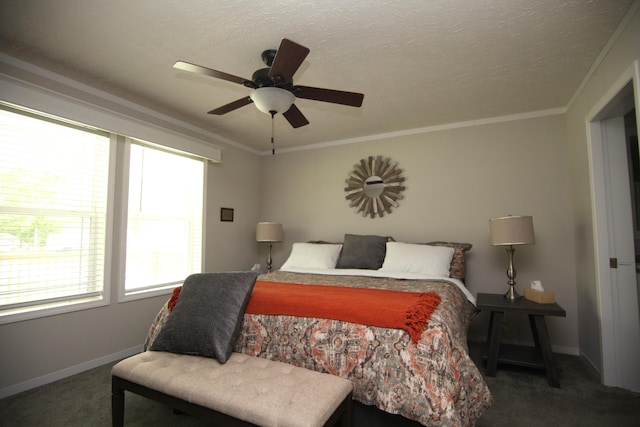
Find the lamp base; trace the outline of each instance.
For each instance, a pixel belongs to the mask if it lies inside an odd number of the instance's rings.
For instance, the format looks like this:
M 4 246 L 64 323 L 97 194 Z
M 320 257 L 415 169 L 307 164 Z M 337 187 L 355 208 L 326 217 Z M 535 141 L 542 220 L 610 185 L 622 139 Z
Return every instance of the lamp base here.
M 507 300 L 514 301 L 521 298 L 515 289 L 515 285 L 516 283 L 515 279 L 516 275 L 516 271 L 514 267 L 513 259 L 515 250 L 511 244 L 506 250 L 508 255 L 509 263 L 507 273 L 509 289 L 504 296 Z
M 266 259 L 267 273 L 271 273 L 272 269 L 272 257 L 271 255 L 272 243 L 269 243 L 268 248 L 268 255 Z
M 504 294 L 504 298 L 510 300 L 510 301 L 514 301 L 522 298 L 515 289 L 515 286 L 510 286 L 509 290 Z

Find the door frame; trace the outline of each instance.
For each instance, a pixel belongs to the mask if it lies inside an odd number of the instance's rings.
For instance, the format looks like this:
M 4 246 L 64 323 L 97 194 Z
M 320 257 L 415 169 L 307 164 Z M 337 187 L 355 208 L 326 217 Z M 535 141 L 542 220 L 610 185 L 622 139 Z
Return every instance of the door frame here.
M 601 381 L 608 386 L 620 386 L 623 382 L 623 376 L 630 374 L 618 362 L 620 355 L 627 348 L 616 326 L 618 322 L 616 315 L 617 311 L 616 290 L 612 285 L 610 274 L 609 258 L 611 251 L 609 230 L 611 206 L 606 192 L 608 179 L 606 175 L 607 168 L 606 131 L 603 121 L 609 118 L 622 116 L 635 106 L 636 119 L 640 113 L 638 102 L 640 98 L 639 88 L 640 72 L 637 59 L 614 83 L 586 117 L 587 135 L 591 177 L 591 186 L 596 276 L 596 293 L 598 297 L 597 305 L 600 324 L 601 364 Z

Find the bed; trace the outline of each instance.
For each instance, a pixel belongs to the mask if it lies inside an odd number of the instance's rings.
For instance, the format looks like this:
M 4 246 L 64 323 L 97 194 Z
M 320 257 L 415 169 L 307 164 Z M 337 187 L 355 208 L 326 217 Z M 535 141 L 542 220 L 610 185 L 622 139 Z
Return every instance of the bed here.
M 464 286 L 464 257 L 471 244 L 436 242 L 418 245 L 395 242 L 388 237 L 345 235 L 345 241 L 337 245 L 323 242 L 294 243 L 291 255 L 279 271 L 260 275 L 255 283 L 253 294 L 241 316 L 232 351 L 288 363 L 350 379 L 354 386 L 353 400 L 390 414 L 395 414 L 426 426 L 461 426 L 474 425 L 493 402 L 489 389 L 468 353 L 467 342 L 467 327 L 476 310 L 474 297 Z M 293 315 L 258 312 L 252 308 L 258 290 L 288 285 L 311 289 L 351 288 L 353 292 L 401 293 L 406 297 L 413 295 L 429 295 L 437 300 L 417 334 L 405 328 L 365 324 L 349 319 L 304 316 L 297 312 Z M 145 342 L 145 350 L 151 348 L 171 314 L 170 306 L 176 303 L 176 293 L 155 317 Z M 362 303 L 352 301 L 353 312 Z M 378 252 L 369 247 L 377 245 Z

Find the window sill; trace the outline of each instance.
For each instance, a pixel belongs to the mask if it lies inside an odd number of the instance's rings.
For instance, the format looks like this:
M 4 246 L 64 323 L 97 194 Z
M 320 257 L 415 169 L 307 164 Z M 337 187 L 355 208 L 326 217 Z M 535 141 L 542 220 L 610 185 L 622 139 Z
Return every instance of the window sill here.
M 4 311 L 0 311 L 0 324 L 6 324 L 39 318 L 46 317 L 90 309 L 108 305 L 109 301 L 103 296 L 96 296 L 70 301 L 45 304 L 34 306 L 18 308 Z
M 172 284 L 161 288 L 134 290 L 127 291 L 125 294 L 120 296 L 118 300 L 119 303 L 123 303 L 138 300 L 156 297 L 159 296 L 166 296 L 171 294 L 175 288 L 181 286 L 181 284 Z

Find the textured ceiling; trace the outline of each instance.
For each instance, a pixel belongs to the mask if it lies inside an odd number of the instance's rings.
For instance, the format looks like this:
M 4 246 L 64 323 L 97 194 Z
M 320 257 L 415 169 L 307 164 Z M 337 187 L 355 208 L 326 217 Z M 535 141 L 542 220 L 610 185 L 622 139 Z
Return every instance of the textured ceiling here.
M 206 129 L 225 138 L 261 151 L 270 149 L 271 118 L 249 105 L 220 117 L 205 112 L 249 94 L 251 90 L 238 84 L 175 70 L 171 65 L 179 59 L 247 78 L 264 65 L 259 56 L 264 49 L 276 48 L 284 37 L 310 48 L 310 53 L 294 77 L 296 84 L 365 93 L 363 107 L 356 108 L 302 99 L 294 101 L 311 123 L 293 130 L 283 117 L 276 116 L 276 143 L 281 148 L 342 140 L 443 124 L 565 107 L 631 5 L 633 0 L 501 0 L 359 1 L 241 0 L 227 1 L 191 0 L 1 0 L 0 5 L 0 51 Z

